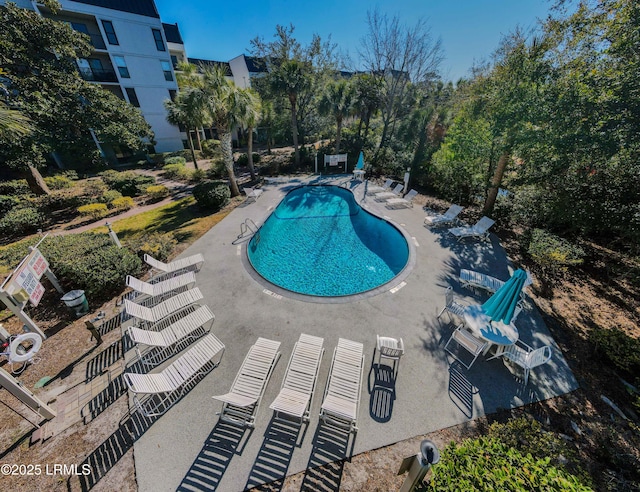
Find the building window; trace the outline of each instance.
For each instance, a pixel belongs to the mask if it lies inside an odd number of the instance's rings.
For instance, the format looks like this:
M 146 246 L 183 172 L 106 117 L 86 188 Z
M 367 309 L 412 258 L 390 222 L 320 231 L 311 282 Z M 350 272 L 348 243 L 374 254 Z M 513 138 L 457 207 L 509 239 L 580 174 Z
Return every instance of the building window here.
M 111 21 L 103 20 L 101 20 L 109 44 L 114 45 L 119 45 L 118 39 L 115 32 L 113 25 Z
M 84 34 L 89 35 L 89 32 L 87 27 L 86 24 L 74 22 L 70 22 L 71 26 L 75 31 L 80 32 Z
M 161 63 L 162 69 L 164 73 L 164 77 L 166 81 L 173 81 L 173 75 L 172 70 L 171 63 L 167 61 L 161 61 Z
M 163 40 L 161 31 L 157 29 L 152 29 L 153 36 L 155 41 L 156 47 L 158 51 L 166 51 L 164 42 Z
M 134 88 L 125 88 L 129 101 L 132 105 L 139 108 L 140 106 L 139 100 L 138 100 L 136 92 Z
M 175 101 L 176 96 L 178 91 L 169 89 L 168 91 L 169 93 L 170 99 L 171 101 Z
M 130 78 L 130 75 L 124 57 L 120 56 L 115 56 L 113 57 L 119 73 L 122 78 Z
M 170 55 L 171 59 L 172 65 L 174 69 L 177 69 L 178 61 L 178 59 L 176 55 Z

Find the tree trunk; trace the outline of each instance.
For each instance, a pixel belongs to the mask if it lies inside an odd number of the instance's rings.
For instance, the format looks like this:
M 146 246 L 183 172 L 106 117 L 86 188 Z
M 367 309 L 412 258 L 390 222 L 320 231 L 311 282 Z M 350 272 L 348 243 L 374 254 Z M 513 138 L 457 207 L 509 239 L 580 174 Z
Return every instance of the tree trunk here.
M 200 131 L 200 128 L 196 128 L 196 133 L 198 148 L 198 150 L 202 151 L 201 139 L 199 129 Z
M 33 166 L 29 165 L 25 173 L 25 178 L 31 191 L 37 195 L 48 195 L 51 193 L 47 185 L 39 171 Z
M 342 120 L 342 119 L 343 118 L 337 118 L 337 124 L 336 145 L 336 154 L 339 154 L 340 147 L 341 141 Z
M 298 167 L 300 164 L 300 157 L 298 143 L 298 129 L 297 118 L 296 97 L 290 95 L 289 98 L 291 105 L 292 129 L 292 133 L 294 146 L 295 158 L 295 163 Z
M 510 157 L 509 152 L 504 152 L 499 159 L 493 176 L 491 185 L 489 188 L 483 211 L 483 215 L 489 215 L 493 210 L 496 201 L 499 188 L 505 171 Z
M 220 143 L 226 169 L 228 174 L 231 197 L 239 196 L 240 192 L 237 183 L 233 167 L 232 135 L 230 131 L 218 129 L 218 135 L 220 139 Z
M 189 144 L 192 155 L 192 159 L 194 164 L 195 169 L 198 169 L 197 160 L 195 153 L 193 142 L 190 129 L 187 129 L 188 139 Z
M 249 126 L 248 131 L 247 143 L 248 151 L 247 156 L 248 160 L 248 164 L 252 180 L 256 179 L 255 169 L 254 166 L 252 153 L 253 141 L 253 128 Z

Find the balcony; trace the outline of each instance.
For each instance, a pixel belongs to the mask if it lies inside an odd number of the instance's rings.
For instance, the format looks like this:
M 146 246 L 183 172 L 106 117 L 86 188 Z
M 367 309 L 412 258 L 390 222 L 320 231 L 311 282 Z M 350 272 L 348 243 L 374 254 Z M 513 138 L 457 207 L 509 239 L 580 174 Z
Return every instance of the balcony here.
M 90 38 L 90 39 L 92 46 L 96 49 L 104 50 L 106 49 L 106 45 L 101 35 L 102 34 L 87 34 Z
M 87 81 L 102 82 L 118 82 L 118 80 L 115 71 L 110 69 L 88 69 L 84 68 L 78 70 L 83 79 Z

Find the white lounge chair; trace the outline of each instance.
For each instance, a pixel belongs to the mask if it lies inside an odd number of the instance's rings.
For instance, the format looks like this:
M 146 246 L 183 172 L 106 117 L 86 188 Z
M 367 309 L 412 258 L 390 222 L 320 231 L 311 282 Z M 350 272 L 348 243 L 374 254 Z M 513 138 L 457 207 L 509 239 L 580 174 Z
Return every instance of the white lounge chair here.
M 208 372 L 219 364 L 225 349 L 224 344 L 213 334 L 209 333 L 191 347 L 177 359 L 158 373 L 141 374 L 131 373 L 124 373 L 123 378 L 128 388 L 134 395 L 133 399 L 135 407 L 146 417 L 152 417 L 161 415 L 167 411 L 173 403 L 179 399 L 187 388 L 188 384 L 198 375 Z M 212 361 L 219 354 L 217 362 Z M 139 395 L 149 395 L 140 399 Z
M 468 331 L 464 329 L 464 325 L 460 324 L 454 331 L 445 345 L 444 349 L 469 370 L 477 358 L 484 350 L 487 346 L 487 342 L 477 337 Z M 455 342 L 460 347 L 471 354 L 472 360 L 467 363 L 460 358 L 458 354 L 450 349 L 449 347 L 452 342 Z
M 203 299 L 201 291 L 197 287 L 176 295 L 152 307 L 147 307 L 127 299 L 124 300 L 124 312 L 129 315 L 137 319 L 143 324 L 154 324 L 173 313 L 194 303 Z
M 325 423 L 348 429 L 353 433 L 358 431 L 357 422 L 364 362 L 363 347 L 361 343 L 340 338 L 334 353 L 332 362 L 321 408 L 320 417 Z
M 403 184 L 398 184 L 391 192 L 386 192 L 376 193 L 373 198 L 377 201 L 386 201 L 392 198 L 396 198 L 400 197 L 404 186 Z
M 397 365 L 405 352 L 403 340 L 402 338 L 397 339 L 390 337 L 382 337 L 377 334 L 376 347 L 376 351 L 378 354 L 378 365 L 380 366 L 382 359 L 392 360 L 393 362 L 394 376 L 396 371 Z M 375 359 L 375 351 L 374 353 L 374 361 Z
M 463 238 L 472 237 L 483 239 L 488 239 L 489 235 L 488 231 L 496 222 L 484 215 L 475 225 L 468 227 L 458 227 L 449 229 L 449 232 L 455 236 L 458 241 Z
M 199 271 L 204 262 L 204 258 L 202 254 L 197 254 L 187 257 L 179 259 L 166 263 L 159 261 L 147 254 L 144 254 L 144 261 L 152 267 L 152 270 L 155 270 L 160 273 L 166 274 L 171 273 L 176 274 L 185 271 Z
M 502 353 L 497 353 L 496 356 L 501 356 L 513 362 L 524 369 L 524 385 L 527 386 L 530 370 L 546 363 L 552 358 L 552 350 L 550 346 L 545 346 L 535 349 L 525 343 L 518 340 L 515 344 L 504 347 Z
M 308 422 L 311 402 L 315 388 L 321 360 L 324 353 L 323 338 L 301 334 L 292 353 L 279 394 L 269 407 L 277 413 L 283 413 Z
M 452 314 L 459 317 L 459 318 L 463 318 L 465 312 L 466 306 L 457 302 L 455 299 L 453 290 L 451 286 L 448 286 L 445 292 L 445 305 L 439 313 L 438 312 L 437 318 L 439 318 L 446 310 L 449 316 L 451 322 L 453 320 L 451 316 Z
M 243 187 L 244 192 L 247 197 L 247 202 L 250 198 L 257 202 L 257 200 L 264 191 L 261 189 L 256 188 L 252 187 Z
M 259 338 L 250 349 L 232 385 L 230 392 L 226 394 L 211 397 L 224 403 L 220 414 L 220 419 L 233 424 L 248 427 L 254 427 L 255 417 L 267 384 L 274 368 L 280 356 L 279 348 L 281 343 L 263 338 Z
M 464 207 L 454 204 L 449 207 L 449 208 L 444 214 L 433 216 L 429 216 L 425 217 L 424 224 L 427 227 L 449 224 L 458 220 L 457 218 L 458 216 L 464 208 Z
M 126 285 L 141 294 L 151 297 L 160 297 L 182 288 L 188 288 L 194 285 L 196 281 L 196 277 L 194 272 L 186 272 L 186 273 L 169 278 L 153 284 L 138 279 L 130 275 L 127 275 L 126 280 Z
M 392 208 L 397 208 L 404 207 L 408 208 L 413 206 L 412 201 L 418 194 L 418 192 L 414 190 L 410 190 L 404 198 L 393 198 L 389 199 L 386 203 L 387 207 Z
M 144 364 L 150 364 L 157 365 L 171 356 L 175 351 L 177 345 L 192 338 L 198 338 L 209 332 L 215 319 L 215 315 L 208 306 L 201 306 L 193 305 L 176 312 L 154 325 L 149 330 L 131 326 L 127 330 L 130 339 L 136 344 L 135 349 L 139 360 Z M 140 346 L 146 347 L 142 351 Z
M 374 186 L 376 185 L 368 186 L 367 184 L 366 193 L 368 195 L 374 195 L 377 193 L 387 192 L 391 187 L 392 183 L 393 185 L 393 180 L 389 179 L 388 178 L 382 186 Z

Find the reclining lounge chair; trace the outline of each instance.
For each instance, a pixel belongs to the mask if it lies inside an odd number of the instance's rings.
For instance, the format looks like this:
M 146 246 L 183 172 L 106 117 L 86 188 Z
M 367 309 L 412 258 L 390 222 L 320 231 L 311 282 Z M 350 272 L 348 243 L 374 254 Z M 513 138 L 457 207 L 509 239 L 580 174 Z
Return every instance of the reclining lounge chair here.
M 449 207 L 449 208 L 444 214 L 433 216 L 429 216 L 425 217 L 424 224 L 427 227 L 449 224 L 458 220 L 457 218 L 459 214 L 460 214 L 464 207 L 454 204 Z
M 474 225 L 469 227 L 458 227 L 449 229 L 449 232 L 455 236 L 458 241 L 464 238 L 471 237 L 477 238 L 485 240 L 489 238 L 489 230 L 496 222 L 488 217 L 484 216 Z
M 147 254 L 144 254 L 144 261 L 160 274 L 175 274 L 182 273 L 185 271 L 191 271 L 198 272 L 204 262 L 204 258 L 202 254 L 198 254 L 172 261 L 173 262 L 166 263 L 159 261 Z

